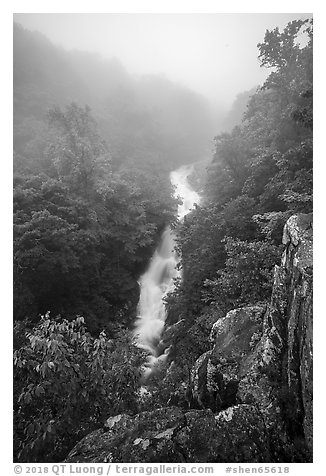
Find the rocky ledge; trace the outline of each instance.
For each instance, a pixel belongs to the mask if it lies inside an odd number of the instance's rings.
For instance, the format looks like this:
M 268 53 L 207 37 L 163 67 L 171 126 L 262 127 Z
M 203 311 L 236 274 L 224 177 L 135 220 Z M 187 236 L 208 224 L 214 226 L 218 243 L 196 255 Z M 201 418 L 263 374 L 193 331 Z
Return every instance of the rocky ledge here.
M 285 248 L 280 266 L 275 266 L 273 291 L 269 305 L 258 304 L 230 311 L 227 315 L 215 322 L 210 333 L 211 349 L 198 359 L 192 371 L 192 398 L 195 409 L 184 410 L 176 407 L 161 408 L 151 412 L 144 412 L 133 416 L 119 415 L 108 419 L 104 427 L 86 436 L 69 454 L 66 462 L 170 462 L 312 462 L 312 215 L 293 215 L 284 226 L 283 241 Z

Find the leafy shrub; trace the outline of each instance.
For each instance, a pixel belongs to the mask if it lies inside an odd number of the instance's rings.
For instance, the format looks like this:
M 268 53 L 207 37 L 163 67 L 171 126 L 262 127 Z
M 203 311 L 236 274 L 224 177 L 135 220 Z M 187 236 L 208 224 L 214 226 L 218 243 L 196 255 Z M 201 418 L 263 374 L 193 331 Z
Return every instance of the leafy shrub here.
M 110 416 L 123 412 L 133 413 L 138 410 L 138 394 L 140 387 L 140 368 L 143 362 L 143 353 L 133 345 L 127 333 L 122 334 L 115 340 L 108 340 L 103 332 L 95 339 L 86 331 L 83 317 L 78 317 L 72 321 L 52 319 L 47 314 L 32 331 L 26 333 L 26 341 L 21 348 L 14 352 L 15 377 L 14 381 L 15 431 L 15 458 L 19 461 L 38 462 L 61 461 L 75 443 Z

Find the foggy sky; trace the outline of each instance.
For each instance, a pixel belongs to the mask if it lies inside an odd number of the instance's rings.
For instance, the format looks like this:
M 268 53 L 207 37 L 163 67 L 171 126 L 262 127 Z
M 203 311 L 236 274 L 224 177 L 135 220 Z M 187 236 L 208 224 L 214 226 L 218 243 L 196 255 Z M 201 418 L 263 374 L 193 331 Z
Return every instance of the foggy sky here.
M 274 29 L 277 25 L 281 29 L 291 20 L 308 17 L 312 14 L 284 13 L 238 13 L 222 14 L 218 13 L 198 14 L 139 14 L 57 13 L 44 14 L 38 13 L 14 14 L 14 20 L 30 30 L 37 30 L 45 34 L 52 42 L 65 48 L 96 52 L 105 58 L 117 57 L 129 72 L 138 75 L 152 73 L 164 74 L 169 78 L 193 89 L 207 96 L 213 103 L 229 107 L 237 94 L 263 82 L 270 71 L 259 66 L 257 43 L 262 42 L 266 29 Z

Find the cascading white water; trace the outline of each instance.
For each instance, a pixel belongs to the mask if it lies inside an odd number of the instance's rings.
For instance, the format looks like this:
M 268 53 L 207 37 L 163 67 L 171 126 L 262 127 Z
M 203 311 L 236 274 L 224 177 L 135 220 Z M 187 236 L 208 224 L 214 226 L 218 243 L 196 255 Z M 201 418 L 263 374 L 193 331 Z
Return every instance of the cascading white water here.
M 164 299 L 168 293 L 174 289 L 175 278 L 179 276 L 180 272 L 177 268 L 178 261 L 179 259 L 174 249 L 175 244 L 173 233 L 169 227 L 162 234 L 160 243 L 151 260 L 148 269 L 141 277 L 139 282 L 140 286 L 140 298 L 138 306 L 138 317 L 135 326 L 136 328 L 135 333 L 138 346 L 148 351 L 150 355 L 145 370 L 145 376 L 149 374 L 156 363 L 166 359 L 167 353 L 157 357 L 157 349 L 163 329 L 166 317 L 166 311 L 164 303 Z M 193 172 L 193 165 L 185 165 L 170 173 L 170 179 L 173 186 L 175 186 L 175 196 L 181 198 L 182 202 L 178 208 L 178 219 L 182 220 L 186 214 L 190 211 L 194 204 L 200 202 L 200 198 L 197 192 L 192 189 L 188 181 L 188 176 Z

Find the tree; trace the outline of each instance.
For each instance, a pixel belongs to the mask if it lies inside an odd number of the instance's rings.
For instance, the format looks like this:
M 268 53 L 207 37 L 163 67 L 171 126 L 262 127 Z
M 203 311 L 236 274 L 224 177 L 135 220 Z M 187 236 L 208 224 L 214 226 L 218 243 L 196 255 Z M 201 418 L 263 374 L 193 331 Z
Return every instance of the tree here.
M 277 90 L 280 98 L 295 121 L 309 129 L 312 129 L 312 101 L 313 59 L 312 51 L 313 43 L 313 26 L 312 19 L 291 21 L 281 33 L 278 28 L 271 31 L 266 31 L 264 42 L 257 45 L 260 52 L 259 57 L 262 66 L 276 69 L 269 76 L 264 84 L 264 88 L 273 89 Z M 305 46 L 300 46 L 300 39 L 306 42 Z
M 67 106 L 64 113 L 57 106 L 49 111 L 49 117 L 50 123 L 58 128 L 59 136 L 55 143 L 51 144 L 48 149 L 47 155 L 51 157 L 53 163 L 57 171 L 58 177 L 68 185 L 73 192 L 89 199 L 92 192 L 101 184 L 105 183 L 111 173 L 110 158 L 106 144 L 100 137 L 96 129 L 96 124 L 90 113 L 90 107 L 81 108 L 75 103 Z
M 237 197 L 241 191 L 245 180 L 248 174 L 248 160 L 250 156 L 250 148 L 245 136 L 239 127 L 235 127 L 231 133 L 225 133 L 215 137 L 215 151 L 212 162 L 209 168 L 208 178 L 206 188 L 206 193 L 210 201 L 214 202 L 217 206 L 221 207 L 231 199 Z
M 271 292 L 273 283 L 273 273 L 274 267 L 281 257 L 281 246 L 276 246 L 264 241 L 255 241 L 251 242 L 234 239 L 227 237 L 225 240 L 225 245 L 227 256 L 226 265 L 224 269 L 217 271 L 217 278 L 205 281 L 205 290 L 203 295 L 206 302 L 219 304 L 226 312 L 232 309 L 251 303 L 268 300 Z
M 100 258 L 97 248 L 98 239 L 92 225 L 89 210 L 84 203 L 70 195 L 67 187 L 62 183 L 44 176 L 21 178 L 16 181 L 14 196 L 14 270 L 15 318 L 21 319 L 26 316 L 35 317 L 39 313 L 43 313 L 51 309 L 56 313 L 67 311 L 72 311 L 73 306 L 78 307 L 78 302 L 89 297 L 90 286 L 88 282 L 89 276 L 96 275 L 96 271 Z

